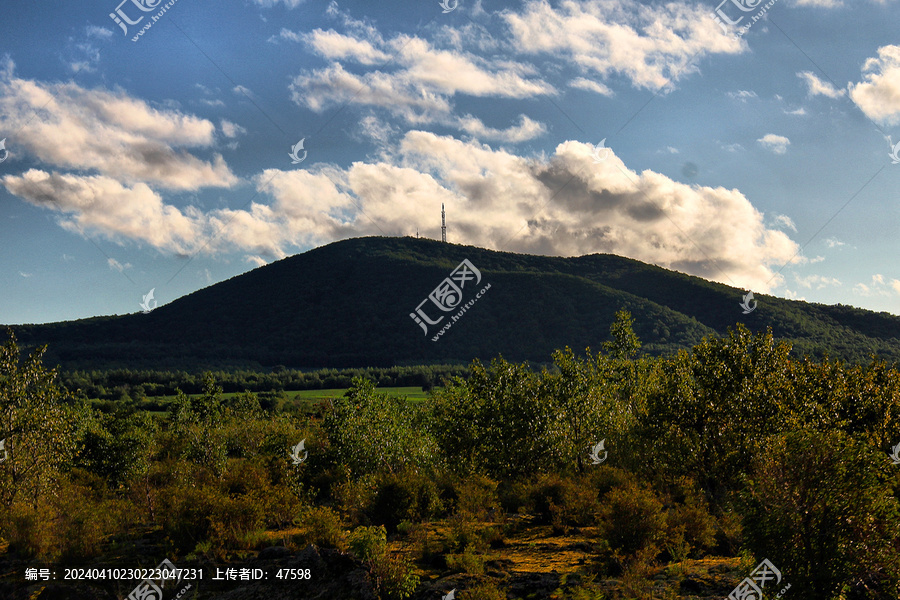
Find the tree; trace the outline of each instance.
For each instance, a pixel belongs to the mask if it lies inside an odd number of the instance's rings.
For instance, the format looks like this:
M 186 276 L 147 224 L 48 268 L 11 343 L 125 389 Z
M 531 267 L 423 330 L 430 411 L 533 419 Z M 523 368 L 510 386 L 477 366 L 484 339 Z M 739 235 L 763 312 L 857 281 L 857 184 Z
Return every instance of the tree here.
M 603 347 L 612 358 L 617 359 L 629 359 L 634 358 L 642 345 L 638 338 L 633 329 L 633 325 L 634 321 L 629 311 L 622 309 L 616 313 L 616 319 L 610 328 L 610 332 L 613 338 L 613 341 L 603 343 Z
M 0 503 L 8 508 L 19 498 L 27 498 L 34 506 L 42 495 L 49 492 L 60 472 L 70 466 L 78 447 L 75 432 L 84 415 L 84 410 L 66 403 L 64 390 L 56 384 L 56 370 L 47 370 L 40 361 L 47 347 L 39 347 L 26 359 L 20 362 L 20 352 L 14 334 L 10 332 L 8 341 L 0 348 L 0 441 L 4 441 L 4 450 L 0 450 Z
M 744 534 L 756 556 L 766 556 L 785 574 L 790 574 L 791 596 L 803 600 L 816 600 L 828 598 L 897 598 L 900 591 L 900 542 L 896 535 L 900 522 L 900 507 L 892 489 L 893 470 L 883 453 L 840 432 L 797 431 L 775 437 L 768 449 L 755 457 L 753 475 L 744 494 Z

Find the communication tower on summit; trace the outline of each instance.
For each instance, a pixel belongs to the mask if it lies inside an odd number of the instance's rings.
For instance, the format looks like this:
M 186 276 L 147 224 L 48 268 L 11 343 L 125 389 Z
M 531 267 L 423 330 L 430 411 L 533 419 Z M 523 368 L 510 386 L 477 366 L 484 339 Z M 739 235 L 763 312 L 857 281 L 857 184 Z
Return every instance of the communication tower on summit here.
M 444 204 L 442 203 L 442 237 L 442 242 L 446 242 L 447 241 L 446 236 L 446 228 L 445 215 Z

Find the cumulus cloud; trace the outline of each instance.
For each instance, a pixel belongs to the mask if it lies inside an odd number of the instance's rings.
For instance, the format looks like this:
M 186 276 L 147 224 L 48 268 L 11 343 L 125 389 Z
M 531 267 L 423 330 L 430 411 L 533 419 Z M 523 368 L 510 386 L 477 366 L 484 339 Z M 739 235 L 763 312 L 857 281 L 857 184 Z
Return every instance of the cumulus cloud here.
M 517 143 L 536 138 L 546 132 L 546 128 L 543 124 L 533 120 L 524 115 L 519 116 L 519 125 L 501 130 L 487 127 L 480 120 L 472 116 L 468 115 L 460 119 L 459 124 L 460 129 L 482 140 L 495 140 L 510 143 Z
M 786 137 L 770 133 L 757 140 L 765 148 L 777 154 L 785 154 L 791 141 Z
M 863 81 L 848 86 L 851 98 L 869 118 L 886 125 L 897 125 L 900 121 L 900 46 L 894 45 L 888 45 L 878 49 L 878 57 L 869 58 L 862 67 Z
M 798 72 L 797 76 L 807 84 L 808 94 L 811 97 L 821 95 L 831 98 L 838 98 L 844 94 L 844 90 L 838 89 L 830 83 L 823 81 L 810 71 Z
M 238 125 L 224 119 L 221 122 L 221 127 L 223 135 L 228 138 L 234 138 L 245 133 L 246 133 L 246 129 Z
M 818 290 L 831 286 L 841 286 L 842 284 L 837 278 L 818 275 L 812 275 L 804 277 L 795 275 L 795 279 L 799 285 L 810 290 L 814 288 Z
M 537 57 L 554 69 L 574 65 L 583 73 L 568 82 L 568 86 L 607 96 L 615 95 L 605 81 L 614 75 L 624 75 L 635 87 L 658 89 L 698 69 L 688 61 L 715 53 L 740 53 L 745 47 L 740 40 L 721 32 L 704 8 L 674 3 L 651 7 L 634 0 L 586 0 L 553 7 L 543 0 L 532 0 L 519 9 L 496 12 L 505 29 L 486 39 L 477 35 L 472 27 L 445 27 L 431 40 L 403 34 L 386 38 L 372 27 L 343 15 L 344 31 L 317 29 L 307 33 L 282 30 L 277 39 L 304 43 L 313 52 L 330 63 L 325 67 L 301 71 L 290 83 L 292 101 L 317 113 L 346 103 L 383 109 L 415 126 L 434 124 L 458 127 L 470 133 L 483 128 L 470 120 L 453 117 L 455 97 L 523 99 L 558 94 L 529 61 Z M 506 129 L 484 129 L 484 140 L 526 140 L 534 137 L 512 126 Z M 329 16 L 341 16 L 340 10 L 329 8 Z
M 590 80 L 583 77 L 579 77 L 574 79 L 569 83 L 570 87 L 591 91 L 604 96 L 613 96 L 614 92 L 604 84 L 595 80 Z
M 112 239 L 127 239 L 144 242 L 158 248 L 180 253 L 190 253 L 202 242 L 202 220 L 198 212 L 191 209 L 186 214 L 171 205 L 166 205 L 158 194 L 141 182 L 129 187 L 110 177 L 51 174 L 34 168 L 19 176 L 7 175 L 0 180 L 9 192 L 24 199 L 30 203 L 60 213 L 60 223 L 65 229 L 79 233 L 90 231 L 101 233 Z
M 93 171 L 131 183 L 142 182 L 173 190 L 196 190 L 207 186 L 230 187 L 239 181 L 217 153 L 210 162 L 199 159 L 185 149 L 210 147 L 215 141 L 215 125 L 210 121 L 173 110 L 157 109 L 120 91 L 89 90 L 72 83 L 49 84 L 14 77 L 12 63 L 8 63 L 7 68 L 0 70 L 0 130 L 17 131 L 15 143 L 45 163 L 61 168 Z
M 742 42 L 722 32 L 711 16 L 707 6 L 678 3 L 665 3 L 650 5 L 633 0 L 585 0 L 581 2 L 564 2 L 558 7 L 553 7 L 545 0 L 529 0 L 520 11 L 505 11 L 501 15 L 508 25 L 514 46 L 524 54 L 549 54 L 572 62 L 584 72 L 600 75 L 604 79 L 615 74 L 625 75 L 637 88 L 659 89 L 695 70 L 689 63 L 692 57 L 700 59 L 709 54 L 721 53 L 732 54 L 743 51 Z
M 792 230 L 793 232 L 797 232 L 797 228 L 793 220 L 789 216 L 785 215 L 778 214 L 773 216 L 776 225 Z
M 526 158 L 479 143 L 413 130 L 402 137 L 395 154 L 371 163 L 356 162 L 344 169 L 322 165 L 287 171 L 272 169 L 259 174 L 254 181 L 262 199 L 245 209 L 181 210 L 167 204 L 144 183 L 128 187 L 104 176 L 57 175 L 35 170 L 1 180 L 8 190 L 32 203 L 58 211 L 62 225 L 77 232 L 92 228 L 118 240 L 130 239 L 178 253 L 239 249 L 253 262 L 282 257 L 295 247 L 311 246 L 359 235 L 410 235 L 418 228 L 425 236 L 442 203 L 447 205 L 451 241 L 518 252 L 568 256 L 599 252 L 618 254 L 748 289 L 764 291 L 780 281 L 770 266 L 782 266 L 800 249 L 784 232 L 765 227 L 764 218 L 739 191 L 682 184 L 654 171 L 632 172 L 612 152 L 603 163 L 594 163 L 592 145 L 576 141 L 563 142 L 549 157 Z
M 852 291 L 857 294 L 863 296 L 889 296 L 895 294 L 900 294 L 900 280 L 896 279 L 892 279 L 887 282 L 882 274 L 876 274 L 872 276 L 871 280 L 868 284 L 860 283 L 856 284 Z
M 339 61 L 321 69 L 307 71 L 295 77 L 290 86 L 293 101 L 319 113 L 331 106 L 349 103 L 380 107 L 414 124 L 450 122 L 452 110 L 451 98 L 458 93 L 474 97 L 523 98 L 555 93 L 553 87 L 535 76 L 536 71 L 531 66 L 502 59 L 487 59 L 472 53 L 434 48 L 430 42 L 416 37 L 399 36 L 388 42 L 380 42 L 391 51 L 399 68 L 393 72 L 373 71 L 360 75 L 350 72 Z M 360 46 L 352 47 L 348 42 L 340 47 L 342 55 L 360 60 Z M 328 52 L 335 54 L 334 47 L 328 46 Z M 320 45 L 313 48 L 322 53 Z

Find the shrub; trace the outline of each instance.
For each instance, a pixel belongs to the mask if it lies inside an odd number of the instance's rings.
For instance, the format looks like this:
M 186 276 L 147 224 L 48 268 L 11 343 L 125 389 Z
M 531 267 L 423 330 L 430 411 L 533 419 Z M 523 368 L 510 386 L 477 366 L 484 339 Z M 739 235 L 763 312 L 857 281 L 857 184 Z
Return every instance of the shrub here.
M 319 547 L 325 547 L 336 548 L 343 551 L 347 549 L 346 534 L 342 527 L 341 517 L 333 509 L 326 507 L 314 507 L 305 511 L 300 518 L 299 526 L 304 529 L 303 533 L 295 536 L 295 541 L 299 541 L 305 544 L 313 544 Z
M 492 581 L 484 581 L 473 587 L 460 591 L 458 597 L 461 600 L 506 600 L 506 594 Z
M 370 560 L 385 553 L 386 549 L 386 532 L 384 526 L 375 526 L 371 527 L 358 527 L 352 531 L 349 537 L 349 546 L 356 556 L 362 560 Z
M 382 600 L 404 600 L 412 595 L 419 583 L 419 577 L 415 572 L 412 562 L 407 558 L 401 555 L 393 555 L 389 553 L 384 553 L 371 561 L 370 572 L 374 588 Z
M 665 533 L 665 520 L 662 513 L 662 504 L 650 489 L 633 484 L 626 484 L 609 492 L 604 499 L 600 512 L 603 521 L 602 528 L 604 536 L 608 541 L 611 548 L 625 557 L 632 558 L 652 552 Z
M 398 474 L 385 475 L 379 478 L 376 493 L 368 512 L 370 519 L 373 523 L 384 525 L 389 533 L 395 532 L 398 524 L 403 521 L 419 522 L 430 519 L 443 509 L 436 484 L 430 478 L 412 471 L 405 471 Z
M 483 558 L 475 553 L 471 547 L 467 547 L 462 553 L 456 554 L 448 554 L 446 560 L 448 569 L 454 572 L 462 572 L 473 575 L 484 574 L 484 562 Z
M 456 509 L 458 513 L 464 513 L 471 516 L 471 518 L 484 521 L 494 514 L 499 504 L 497 493 L 497 482 L 485 476 L 479 475 L 473 475 L 459 481 L 454 486 L 454 493 L 456 497 Z
M 531 490 L 531 503 L 538 522 L 552 524 L 557 533 L 564 531 L 571 525 L 584 526 L 593 524 L 596 519 L 596 512 L 599 506 L 597 492 L 584 479 L 576 480 L 553 474 L 540 477 Z

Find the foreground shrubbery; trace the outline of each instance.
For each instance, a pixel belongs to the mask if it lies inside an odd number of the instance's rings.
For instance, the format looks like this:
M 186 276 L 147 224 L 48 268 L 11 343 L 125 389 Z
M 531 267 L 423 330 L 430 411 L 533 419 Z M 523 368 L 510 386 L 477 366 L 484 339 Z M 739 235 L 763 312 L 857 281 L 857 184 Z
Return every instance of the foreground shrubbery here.
M 0 439 L 6 439 L 7 460 L 0 465 L 0 535 L 20 556 L 72 561 L 99 555 L 105 547 L 146 531 L 160 531 L 171 556 L 205 556 L 225 561 L 275 543 L 297 548 L 310 544 L 351 552 L 367 566 L 373 586 L 383 598 L 407 598 L 419 583 L 409 556 L 389 552 L 387 539 L 396 535 L 417 543 L 417 560 L 473 577 L 483 577 L 485 561 L 514 526 L 507 515 L 521 514 L 561 535 L 581 527 L 597 533 L 592 568 L 597 577 L 618 576 L 636 596 L 652 563 L 744 551 L 772 560 L 792 584 L 791 597 L 802 599 L 897 597 L 900 587 L 900 467 L 890 464 L 885 452 L 900 440 L 900 372 L 880 362 L 863 367 L 790 360 L 787 347 L 740 327 L 723 339 L 706 340 L 692 351 L 665 358 L 640 358 L 627 314 L 621 314 L 602 353 L 580 356 L 568 349 L 553 354 L 554 368 L 540 372 L 497 358 L 488 365 L 474 362 L 469 380 L 455 379 L 425 403 L 415 404 L 380 394 L 372 382 L 358 378 L 345 396 L 311 417 L 265 408 L 248 392 L 227 401 L 210 375 L 199 398 L 180 394 L 166 415 L 150 415 L 125 406 L 101 413 L 72 398 L 40 363 L 40 352 L 23 361 L 12 337 L 0 350 Z M 502 597 L 494 584 L 484 581 L 458 597 Z M 448 531 L 439 541 L 427 537 L 423 525 L 440 519 Z M 602 439 L 607 453 L 602 464 L 592 464 L 589 451 Z M 302 439 L 307 453 L 296 465 L 290 453 Z

